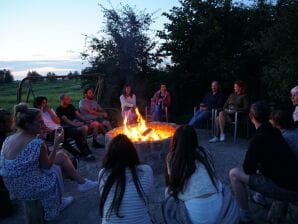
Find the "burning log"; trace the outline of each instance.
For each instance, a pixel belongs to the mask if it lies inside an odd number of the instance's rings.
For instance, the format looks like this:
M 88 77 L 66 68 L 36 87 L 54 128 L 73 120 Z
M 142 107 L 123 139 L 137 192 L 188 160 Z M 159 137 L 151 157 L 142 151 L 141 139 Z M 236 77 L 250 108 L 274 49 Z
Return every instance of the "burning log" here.
M 149 134 L 152 130 L 151 128 L 147 128 L 142 134 L 142 136 L 145 136 Z

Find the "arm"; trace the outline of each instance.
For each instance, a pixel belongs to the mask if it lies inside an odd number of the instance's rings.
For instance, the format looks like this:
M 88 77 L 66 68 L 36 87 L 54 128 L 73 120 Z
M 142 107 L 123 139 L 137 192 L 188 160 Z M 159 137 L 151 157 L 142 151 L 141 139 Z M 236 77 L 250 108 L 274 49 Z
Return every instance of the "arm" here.
M 263 150 L 258 147 L 259 143 L 257 142 L 259 142 L 258 138 L 256 138 L 252 140 L 246 153 L 245 158 L 243 164 L 243 168 L 246 174 L 255 174 L 257 170 L 258 166 L 258 151 L 261 150 Z
M 239 108 L 237 109 L 240 111 L 248 111 L 249 109 L 249 101 L 247 95 L 245 94 L 246 95 L 242 95 L 241 104 Z
M 159 91 L 157 91 L 153 96 L 151 99 L 151 104 L 152 104 L 156 105 L 158 102 Z
M 170 94 L 168 91 L 167 93 L 163 100 L 163 105 L 168 107 L 169 106 L 170 106 L 171 101 Z
M 40 156 L 39 157 L 39 161 L 41 168 L 48 169 L 53 165 L 56 154 L 59 148 L 59 143 L 63 142 L 64 137 L 63 135 L 59 136 L 58 137 L 56 132 L 55 131 L 55 136 L 53 148 L 52 152 L 48 155 L 48 149 L 45 143 L 44 142 L 41 146 Z
M 53 110 L 53 108 L 52 110 L 49 106 L 47 109 L 47 111 L 51 117 L 52 120 L 57 124 L 61 124 L 61 120 L 60 119 Z
M 120 97 L 121 106 L 122 108 L 127 107 L 134 107 L 134 104 L 128 102 L 124 96 L 122 94 Z
M 86 120 L 79 111 L 76 110 L 75 113 L 77 118 L 78 118 L 83 122 L 87 121 Z
M 222 108 L 224 106 L 225 102 L 225 97 L 223 93 L 221 92 L 220 92 L 216 103 L 215 108 Z

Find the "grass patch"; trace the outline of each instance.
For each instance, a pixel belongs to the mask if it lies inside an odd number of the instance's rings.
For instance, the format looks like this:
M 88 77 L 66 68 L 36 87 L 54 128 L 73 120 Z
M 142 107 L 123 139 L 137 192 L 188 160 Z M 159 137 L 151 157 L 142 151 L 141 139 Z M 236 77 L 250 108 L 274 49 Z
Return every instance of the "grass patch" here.
M 69 94 L 72 100 L 72 104 L 77 107 L 80 99 L 82 99 L 83 94 L 82 83 L 81 79 L 73 79 L 71 80 L 64 80 L 46 81 L 48 80 L 40 81 L 36 81 L 31 84 L 33 92 L 30 93 L 27 100 L 27 96 L 29 91 L 29 83 L 25 82 L 23 86 L 21 100 L 22 98 L 22 102 L 28 102 L 30 106 L 34 106 L 33 105 L 34 96 L 47 96 L 48 100 L 50 106 L 55 109 L 59 104 L 59 96 L 62 94 Z M 17 101 L 17 93 L 19 82 L 16 81 L 12 83 L 0 85 L 0 107 L 9 111 L 12 111 L 14 106 Z

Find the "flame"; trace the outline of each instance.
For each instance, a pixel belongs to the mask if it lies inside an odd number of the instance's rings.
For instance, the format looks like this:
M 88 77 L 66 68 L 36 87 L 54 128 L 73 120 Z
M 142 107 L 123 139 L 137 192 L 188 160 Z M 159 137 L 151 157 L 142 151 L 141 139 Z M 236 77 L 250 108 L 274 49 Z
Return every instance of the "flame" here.
M 137 116 L 137 120 L 136 124 L 130 125 L 127 124 L 127 117 L 126 115 L 123 121 L 123 134 L 124 134 L 134 142 L 141 141 L 155 141 L 170 137 L 169 136 L 169 130 L 159 130 L 151 129 L 151 128 L 147 126 L 146 122 L 143 118 L 138 109 L 136 107 L 135 112 Z

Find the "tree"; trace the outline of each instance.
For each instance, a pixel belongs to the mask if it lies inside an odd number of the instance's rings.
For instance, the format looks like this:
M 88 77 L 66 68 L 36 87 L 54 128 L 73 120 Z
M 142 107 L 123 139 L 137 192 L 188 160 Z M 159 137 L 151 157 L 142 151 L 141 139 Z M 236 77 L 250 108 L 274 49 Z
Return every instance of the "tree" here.
M 0 70 L 0 84 L 3 83 L 8 83 L 13 82 L 14 78 L 13 79 L 13 75 L 12 75 L 10 70 L 2 69 L 4 70 Z
M 56 75 L 54 72 L 49 72 L 45 75 L 47 76 L 47 80 L 52 81 L 53 81 L 57 80 Z
M 102 9 L 105 19 L 105 28 L 103 31 L 106 36 L 99 38 L 86 36 L 88 43 L 88 49 L 82 53 L 83 58 L 87 60 L 91 63 L 92 67 L 84 70 L 83 73 L 87 71 L 96 72 L 105 74 L 105 99 L 111 99 L 118 104 L 118 98 L 124 84 L 128 82 L 135 85 L 140 82 L 139 80 L 147 74 L 154 65 L 153 54 L 150 53 L 155 46 L 155 43 L 151 41 L 148 35 L 149 27 L 152 22 L 151 15 L 147 13 L 136 11 L 127 4 L 120 9 L 109 9 L 102 7 Z

